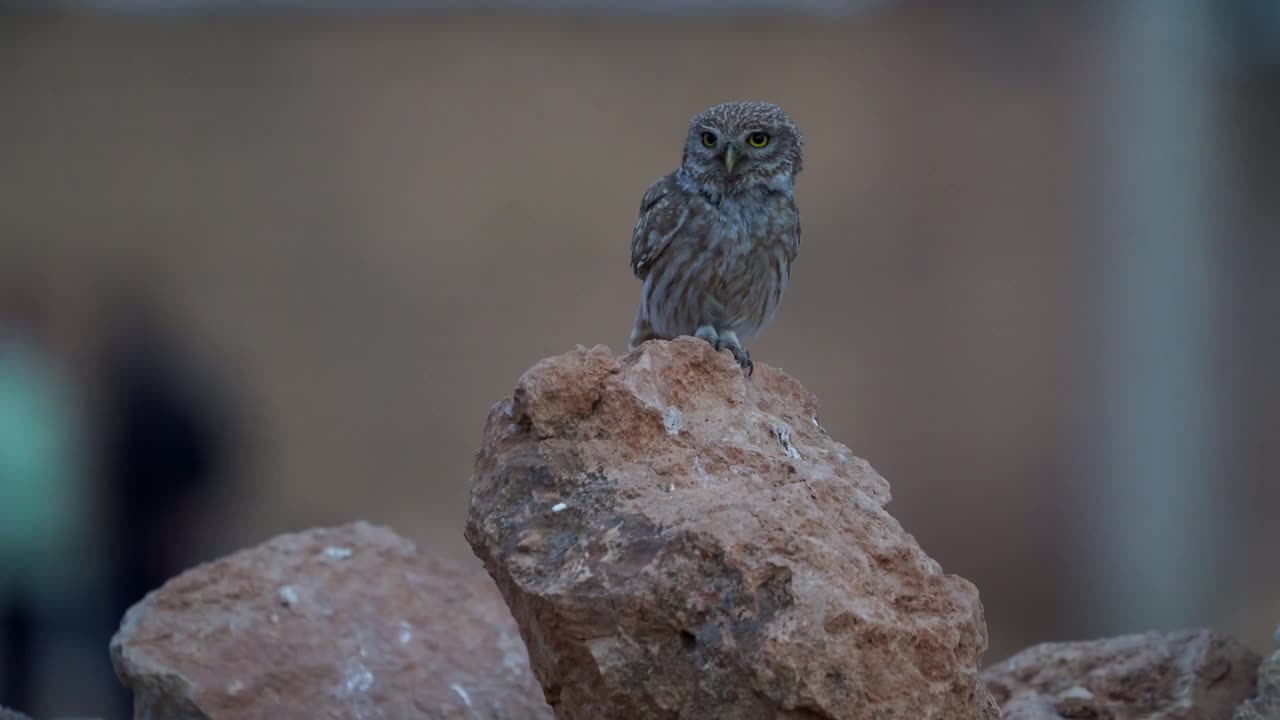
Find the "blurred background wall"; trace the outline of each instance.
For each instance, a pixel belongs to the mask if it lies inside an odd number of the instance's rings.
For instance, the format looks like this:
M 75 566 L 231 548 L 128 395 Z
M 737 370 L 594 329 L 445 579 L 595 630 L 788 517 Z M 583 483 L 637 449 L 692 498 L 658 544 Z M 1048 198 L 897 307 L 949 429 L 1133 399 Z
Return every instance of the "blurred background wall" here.
M 1262 650 L 1280 613 L 1280 442 L 1280 141 L 1280 6 L 1267 0 L 1075 2 L 677 2 L 377 3 L 244 0 L 8 2 L 0 26 L 0 362 L 0 456 L 2 702 L 35 713 L 126 716 L 107 661 L 106 642 L 125 607 L 181 568 L 286 531 L 362 518 L 390 525 L 433 551 L 474 564 L 462 535 L 471 465 L 485 413 L 535 360 L 584 344 L 624 349 L 640 287 L 627 270 L 629 235 L 644 188 L 677 164 L 689 116 L 724 99 L 768 99 L 783 105 L 803 129 L 809 155 L 798 188 L 805 238 L 778 320 L 752 347 L 756 360 L 784 368 L 820 397 L 824 425 L 892 482 L 892 511 L 946 569 L 975 581 L 985 604 L 993 661 L 1034 642 L 1152 629 L 1213 625 Z

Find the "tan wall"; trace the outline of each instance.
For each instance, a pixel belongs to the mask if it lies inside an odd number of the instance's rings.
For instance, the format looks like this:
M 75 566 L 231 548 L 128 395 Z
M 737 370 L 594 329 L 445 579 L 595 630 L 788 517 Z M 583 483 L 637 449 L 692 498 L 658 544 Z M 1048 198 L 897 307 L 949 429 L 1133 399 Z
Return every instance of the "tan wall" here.
M 235 379 L 254 444 L 228 491 L 197 520 L 196 547 L 219 552 L 288 529 L 361 517 L 386 523 L 449 556 L 471 558 L 461 534 L 470 468 L 486 411 L 536 359 L 584 344 L 623 349 L 639 288 L 626 267 L 629 235 L 642 190 L 675 165 L 688 116 L 723 99 L 769 98 L 787 107 L 805 133 L 809 155 L 798 193 L 805 228 L 801 254 L 776 324 L 751 348 L 757 361 L 783 367 L 820 396 L 826 428 L 889 477 L 895 497 L 891 510 L 943 564 L 981 587 L 996 658 L 1032 641 L 1092 634 L 1102 621 L 1080 610 L 1092 560 L 1078 552 L 1091 520 L 1076 513 L 1093 411 L 1089 384 L 1097 363 L 1098 148 L 1086 118 L 1096 110 L 1094 36 L 1087 16 L 933 12 L 836 24 L 799 20 L 682 22 L 479 17 L 115 23 L 103 21 L 10 20 L 0 27 L 0 253 L 52 274 L 65 341 L 84 350 L 96 324 L 97 288 L 113 273 L 128 271 L 154 283 L 196 345 Z M 1280 587 L 1243 577 L 1212 615 L 1186 624 L 1216 625 L 1262 647 Z M 1262 468 L 1269 454 L 1219 482 L 1242 497 L 1266 498 Z M 1233 510 L 1263 538 L 1277 533 L 1240 500 Z M 1224 538 L 1218 554 L 1263 557 Z M 1246 390 L 1226 383 L 1216 390 L 1228 407 Z

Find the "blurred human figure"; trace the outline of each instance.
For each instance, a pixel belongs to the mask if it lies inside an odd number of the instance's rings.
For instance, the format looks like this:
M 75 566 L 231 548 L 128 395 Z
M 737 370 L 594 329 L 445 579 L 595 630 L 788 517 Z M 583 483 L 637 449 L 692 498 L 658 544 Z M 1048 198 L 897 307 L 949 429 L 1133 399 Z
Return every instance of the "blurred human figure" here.
M 184 522 L 200 497 L 218 479 L 224 467 L 226 433 L 210 386 L 195 377 L 193 370 L 155 306 L 131 294 L 114 307 L 115 317 L 101 366 L 103 479 L 107 498 L 107 530 L 113 555 L 114 617 L 118 620 L 130 606 L 196 560 L 184 555 L 191 530 Z
M 37 691 L 33 668 L 37 666 L 39 653 L 76 612 L 92 568 L 84 540 L 90 536 L 80 425 L 70 387 L 44 342 L 39 301 L 36 294 L 10 288 L 0 299 L 0 705 L 30 710 Z

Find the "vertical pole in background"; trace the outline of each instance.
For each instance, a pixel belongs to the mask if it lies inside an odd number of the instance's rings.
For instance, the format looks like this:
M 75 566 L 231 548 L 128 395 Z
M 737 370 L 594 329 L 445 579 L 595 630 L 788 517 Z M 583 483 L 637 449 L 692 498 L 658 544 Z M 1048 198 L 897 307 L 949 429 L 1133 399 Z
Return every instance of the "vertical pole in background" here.
M 1209 552 L 1222 514 L 1215 485 L 1215 413 L 1212 376 L 1215 216 L 1220 183 L 1219 63 L 1212 0 L 1138 0 L 1105 4 L 1106 43 L 1101 109 L 1104 230 L 1101 246 L 1102 314 L 1101 383 L 1094 447 L 1100 475 L 1086 506 L 1098 511 L 1093 549 L 1097 572 L 1095 618 L 1108 634 L 1206 624 L 1204 613 L 1212 600 L 1216 562 Z

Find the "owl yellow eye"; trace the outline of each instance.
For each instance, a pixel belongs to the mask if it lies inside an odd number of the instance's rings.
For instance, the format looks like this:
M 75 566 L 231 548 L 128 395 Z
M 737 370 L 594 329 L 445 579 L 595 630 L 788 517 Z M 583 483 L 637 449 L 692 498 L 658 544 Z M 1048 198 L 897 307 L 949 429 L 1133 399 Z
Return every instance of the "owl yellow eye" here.
M 761 132 L 753 133 L 748 137 L 748 142 L 752 147 L 759 148 L 765 147 L 769 142 L 770 137 L 766 134 Z
M 704 132 L 701 137 L 703 145 L 706 147 L 714 147 L 717 142 L 717 138 L 715 134 L 710 132 Z

